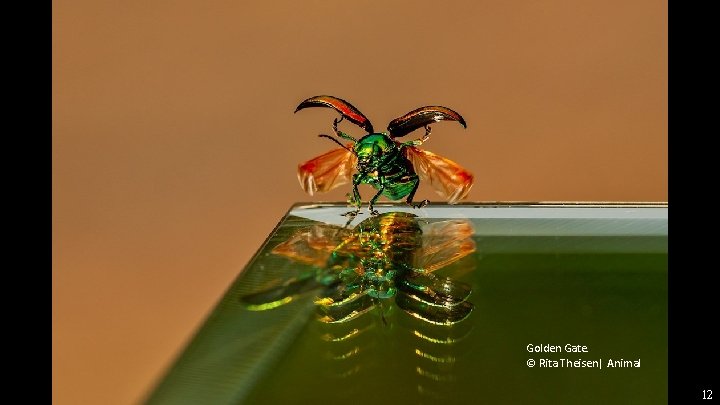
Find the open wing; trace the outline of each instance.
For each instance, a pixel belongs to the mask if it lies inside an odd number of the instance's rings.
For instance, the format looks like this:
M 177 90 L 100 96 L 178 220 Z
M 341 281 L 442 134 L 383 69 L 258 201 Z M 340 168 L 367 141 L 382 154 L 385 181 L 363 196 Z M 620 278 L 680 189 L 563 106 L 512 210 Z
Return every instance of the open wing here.
M 261 311 L 273 309 L 289 303 L 294 300 L 299 296 L 311 291 L 319 289 L 324 286 L 314 279 L 316 278 L 311 275 L 298 279 L 292 279 L 282 285 L 270 288 L 266 290 L 246 295 L 240 297 L 240 302 L 244 304 L 245 308 L 252 311 Z
M 465 198 L 473 184 L 473 175 L 453 161 L 430 152 L 413 146 L 407 146 L 405 150 L 406 157 L 410 160 L 416 172 L 422 180 L 427 181 L 432 185 L 436 192 L 444 198 L 451 204 L 457 203 L 460 200 Z
M 325 192 L 341 185 L 346 184 L 350 181 L 353 169 L 356 165 L 357 157 L 347 149 L 342 148 L 338 148 L 299 165 L 297 175 L 302 188 L 307 193 L 311 195 L 318 191 Z M 352 144 L 347 147 L 351 148 Z

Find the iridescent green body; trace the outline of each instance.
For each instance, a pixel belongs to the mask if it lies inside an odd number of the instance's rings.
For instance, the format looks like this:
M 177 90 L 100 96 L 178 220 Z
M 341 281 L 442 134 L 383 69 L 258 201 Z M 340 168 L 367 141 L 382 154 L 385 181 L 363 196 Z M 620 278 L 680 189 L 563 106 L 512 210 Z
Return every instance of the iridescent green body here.
M 364 136 L 355 143 L 354 151 L 358 159 L 357 165 L 358 173 L 353 175 L 353 196 L 351 202 L 358 206 L 361 204 L 361 199 L 357 186 L 361 184 L 368 184 L 375 188 L 378 192 L 370 201 L 371 208 L 382 194 L 391 200 L 398 200 L 407 196 L 408 201 L 411 201 L 419 185 L 419 178 L 410 162 L 401 149 L 407 145 L 395 141 L 384 133 L 377 133 Z

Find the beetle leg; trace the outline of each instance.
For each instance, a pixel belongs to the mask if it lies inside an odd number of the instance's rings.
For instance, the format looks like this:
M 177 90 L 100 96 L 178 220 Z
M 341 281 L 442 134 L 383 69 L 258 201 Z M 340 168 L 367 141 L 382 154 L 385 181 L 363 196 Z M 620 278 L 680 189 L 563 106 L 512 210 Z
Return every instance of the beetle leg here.
M 339 132 L 338 129 L 338 124 L 345 118 L 342 116 L 339 117 L 341 118 L 335 118 L 333 121 L 333 129 L 335 133 Z
M 431 128 L 429 125 L 425 125 L 424 127 L 425 129 L 425 133 L 422 138 L 415 141 L 414 141 L 416 144 L 416 146 L 422 145 L 424 142 L 428 141 L 431 133 Z
M 369 210 L 371 215 L 376 216 L 374 215 L 379 215 L 379 212 L 373 208 L 374 205 L 377 200 L 381 195 L 384 190 L 385 186 L 381 185 L 378 191 L 374 197 L 370 200 L 369 205 Z
M 406 198 L 406 203 L 412 207 L 415 208 L 421 208 L 425 206 L 429 203 L 429 200 L 425 199 L 420 203 L 418 204 L 412 204 L 413 198 L 419 186 L 419 181 L 416 181 L 416 182 L 407 199 Z
M 355 217 L 360 213 L 362 202 L 361 197 L 358 190 L 359 178 L 356 174 L 353 180 L 353 191 L 351 196 L 350 193 L 347 194 L 348 198 L 348 203 L 356 208 L 354 210 L 340 215 L 349 217 L 349 219 L 345 226 L 350 224 Z
M 338 125 L 344 118 L 344 116 L 341 116 L 338 120 L 337 118 L 333 120 L 333 130 L 338 137 L 355 142 L 357 142 L 357 139 L 347 134 L 346 134 L 338 129 Z
M 346 212 L 346 213 L 340 215 L 348 217 L 348 219 L 345 224 L 345 227 L 348 227 L 350 224 L 360 212 L 360 208 L 358 206 L 355 210 Z
M 352 211 L 347 212 L 343 214 L 340 215 L 342 216 L 346 216 L 354 218 L 354 217 L 360 213 L 360 209 L 358 208 Z
M 362 203 L 361 197 L 359 192 L 358 189 L 359 180 L 354 180 L 353 183 L 353 192 L 352 205 L 354 205 L 357 209 L 359 211 L 361 207 Z M 359 179 L 359 177 L 356 178 Z
M 431 128 L 429 125 L 425 125 L 424 127 L 425 129 L 425 133 L 422 139 L 423 143 L 424 142 L 428 140 L 431 133 Z
M 412 146 L 416 146 L 416 147 L 421 145 L 425 142 L 428 141 L 431 133 L 431 128 L 428 124 L 423 127 L 425 128 L 425 132 L 424 136 L 420 139 L 418 139 L 411 141 L 406 142 L 401 145 Z
M 429 200 L 427 199 L 425 199 L 418 204 L 412 204 L 412 207 L 415 208 L 421 208 L 425 206 L 429 203 Z
M 344 117 L 341 116 L 339 120 L 337 118 L 333 120 L 333 130 L 338 137 L 356 142 L 357 140 L 351 136 L 348 135 L 338 129 L 338 124 L 342 121 Z
M 340 215 L 348 217 L 348 219 L 345 224 L 344 227 L 348 227 L 359 213 L 360 210 L 359 209 L 355 209 L 357 210 L 347 212 Z

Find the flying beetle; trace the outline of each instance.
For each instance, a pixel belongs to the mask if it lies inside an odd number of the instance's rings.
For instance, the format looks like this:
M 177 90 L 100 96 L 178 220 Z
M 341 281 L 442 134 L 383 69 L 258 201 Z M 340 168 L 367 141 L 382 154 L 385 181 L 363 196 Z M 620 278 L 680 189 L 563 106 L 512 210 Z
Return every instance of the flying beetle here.
M 335 137 L 324 134 L 318 135 L 336 142 L 340 147 L 298 165 L 298 178 L 303 190 L 312 196 L 316 191 L 325 192 L 351 181 L 353 186 L 348 202 L 357 209 L 344 215 L 355 217 L 359 212 L 363 203 L 357 185 L 369 184 L 378 191 L 369 201 L 369 210 L 372 215 L 379 215 L 373 206 L 381 195 L 395 202 L 406 197 L 406 203 L 416 208 L 426 205 L 429 200 L 424 200 L 419 204 L 412 204 L 421 179 L 430 183 L 438 194 L 453 204 L 466 197 L 473 183 L 473 175 L 453 161 L 420 148 L 429 138 L 431 131 L 430 124 L 444 120 L 455 121 L 467 128 L 466 122 L 460 114 L 449 108 L 441 106 L 427 106 L 421 107 L 391 121 L 387 127 L 388 132 L 375 132 L 370 120 L 349 102 L 333 96 L 321 95 L 308 98 L 298 105 L 295 112 L 308 107 L 330 107 L 340 113 L 340 117 L 333 120 L 333 129 Z M 339 130 L 338 125 L 344 118 L 365 130 L 367 134 L 358 139 Z M 426 130 L 422 138 L 404 142 L 397 140 L 422 127 Z M 343 144 L 342 139 L 352 143 Z

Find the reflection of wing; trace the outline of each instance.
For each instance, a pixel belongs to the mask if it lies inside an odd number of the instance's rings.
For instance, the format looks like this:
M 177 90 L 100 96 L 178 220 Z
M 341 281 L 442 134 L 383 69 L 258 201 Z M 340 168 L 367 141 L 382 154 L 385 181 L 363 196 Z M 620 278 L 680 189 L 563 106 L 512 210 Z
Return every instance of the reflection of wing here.
M 301 229 L 284 241 L 273 248 L 272 253 L 276 255 L 283 256 L 296 262 L 324 269 L 334 247 L 351 232 L 347 229 L 331 225 L 316 225 Z M 272 309 L 289 303 L 297 297 L 311 291 L 326 287 L 325 280 L 318 278 L 319 272 L 305 274 L 287 281 L 281 285 L 241 297 L 240 300 L 248 310 L 261 311 Z
M 338 148 L 299 165 L 297 173 L 302 189 L 309 194 L 312 195 L 317 191 L 325 192 L 350 181 L 351 175 L 357 159 L 353 153 L 343 148 Z
M 257 311 L 262 311 L 272 309 L 289 303 L 298 296 L 305 293 L 323 287 L 311 276 L 306 276 L 303 278 L 290 280 L 283 285 L 271 288 L 260 292 L 247 295 L 239 298 L 248 310 Z
M 344 228 L 330 225 L 316 225 L 298 231 L 285 241 L 277 245 L 271 253 L 286 257 L 300 263 L 311 265 L 318 267 L 325 267 L 329 257 L 334 248 L 349 235 L 350 231 Z
M 416 252 L 413 265 L 414 268 L 421 269 L 428 273 L 432 272 L 449 265 L 476 251 L 476 245 L 472 238 L 474 231 L 471 223 L 466 220 L 448 220 L 430 224 L 423 229 L 423 240 L 422 247 Z
M 416 147 L 410 146 L 405 148 L 406 157 L 410 160 L 417 173 L 422 180 L 429 181 L 438 194 L 447 199 L 451 205 L 466 197 L 473 183 L 473 175 L 469 172 L 454 162 L 431 152 Z

